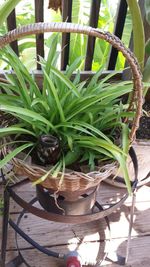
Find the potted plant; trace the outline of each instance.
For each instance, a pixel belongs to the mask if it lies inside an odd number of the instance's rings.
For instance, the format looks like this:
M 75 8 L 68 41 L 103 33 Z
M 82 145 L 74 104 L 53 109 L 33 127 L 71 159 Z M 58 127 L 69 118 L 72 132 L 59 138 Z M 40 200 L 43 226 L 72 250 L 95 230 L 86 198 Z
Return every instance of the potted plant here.
M 65 73 L 60 72 L 55 66 L 55 58 L 53 57 L 56 44 L 50 50 L 47 60 L 41 59 L 41 63 L 43 76 L 43 86 L 41 90 L 38 86 L 33 75 L 30 74 L 9 46 L 2 49 L 1 58 L 11 65 L 16 75 L 6 74 L 6 81 L 0 83 L 1 90 L 0 101 L 0 106 L 2 125 L 0 131 L 0 135 L 3 141 L 1 147 L 3 154 L 3 158 L 0 163 L 2 169 L 10 160 L 13 164 L 15 173 L 20 174 L 26 174 L 35 185 L 40 184 L 44 187 L 55 192 L 59 191 L 73 195 L 79 196 L 85 192 L 90 188 L 94 188 L 99 185 L 100 181 L 106 178 L 118 167 L 122 170 L 128 191 L 131 192 L 130 181 L 126 164 L 126 160 L 131 143 L 129 139 L 133 139 L 137 126 L 135 124 L 130 132 L 129 126 L 131 122 L 138 123 L 141 106 L 141 78 L 137 63 L 130 51 L 125 49 L 118 39 L 106 33 L 105 39 L 113 44 L 118 43 L 118 49 L 123 50 L 124 55 L 129 58 L 131 57 L 130 63 L 133 69 L 135 68 L 134 87 L 135 91 L 132 96 L 130 104 L 122 104 L 122 96 L 132 92 L 133 86 L 130 81 L 110 84 L 109 80 L 112 74 L 100 80 L 99 79 L 102 70 L 95 74 L 91 81 L 80 82 L 80 75 L 79 71 L 72 82 L 70 79 L 71 75 L 78 65 L 79 61 L 78 59 L 67 69 Z M 6 37 L 2 38 L 2 45 L 9 42 L 10 33 Z M 138 99 L 139 105 L 136 111 L 134 104 Z M 70 27 L 65 23 L 62 27 Z M 97 31 L 97 35 L 104 34 Z M 31 33 L 30 27 L 28 27 L 29 32 Z

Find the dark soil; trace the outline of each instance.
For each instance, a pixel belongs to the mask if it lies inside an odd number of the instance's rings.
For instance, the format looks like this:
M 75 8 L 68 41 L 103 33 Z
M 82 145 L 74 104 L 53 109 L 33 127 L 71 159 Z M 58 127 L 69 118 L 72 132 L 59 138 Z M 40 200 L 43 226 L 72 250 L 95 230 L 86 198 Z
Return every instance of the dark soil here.
M 140 120 L 140 126 L 138 130 L 137 129 L 137 133 L 136 135 L 137 139 L 149 139 L 150 141 L 150 101 L 149 103 L 145 103 L 143 106 L 143 110 L 147 112 L 146 113 L 144 112 L 143 111 L 143 115 Z

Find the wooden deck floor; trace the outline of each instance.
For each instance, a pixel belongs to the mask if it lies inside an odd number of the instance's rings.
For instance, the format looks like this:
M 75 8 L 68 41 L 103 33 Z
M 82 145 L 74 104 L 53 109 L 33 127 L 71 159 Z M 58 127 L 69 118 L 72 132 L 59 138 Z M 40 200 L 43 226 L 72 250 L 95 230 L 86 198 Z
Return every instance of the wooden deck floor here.
M 115 252 L 125 257 L 129 223 L 129 218 L 131 202 L 131 198 L 129 197 L 119 210 L 109 216 L 112 240 L 109 243 L 109 232 L 104 219 L 86 224 L 70 225 L 45 221 L 47 220 L 42 220 L 29 213 L 25 214 L 21 222 L 20 227 L 32 238 L 40 244 L 53 250 L 65 253 L 69 252 L 71 250 L 77 249 L 81 256 L 83 261 L 83 266 L 99 266 L 105 252 L 108 251 L 112 253 Z M 132 233 L 132 238 L 129 253 L 128 267 L 150 267 L 150 186 L 144 186 L 138 190 L 134 218 L 134 223 Z M 25 241 L 19 237 L 18 239 L 19 246 L 24 257 L 32 267 L 64 267 L 65 263 L 61 260 L 46 256 L 34 249 Z M 126 190 L 117 188 L 107 184 L 103 183 L 99 190 L 98 199 L 101 204 L 112 203 L 120 198 Z M 140 179 L 146 176 L 150 170 L 150 145 L 141 144 L 135 146 L 138 156 L 140 168 L 139 179 Z M 14 232 L 9 226 L 9 231 L 7 249 L 7 261 L 13 258 L 17 255 Z M 32 199 L 36 190 L 30 185 L 17 189 L 19 194 L 20 194 L 27 200 Z M 10 208 L 10 216 L 15 222 L 21 209 L 17 204 L 11 201 Z M 120 265 L 104 260 L 101 265 L 107 267 L 116 267 Z M 0 217 L 0 238 L 1 240 L 2 226 L 2 217 Z M 1 187 L 0 191 L 1 195 L 3 190 Z M 23 263 L 21 267 L 25 266 Z

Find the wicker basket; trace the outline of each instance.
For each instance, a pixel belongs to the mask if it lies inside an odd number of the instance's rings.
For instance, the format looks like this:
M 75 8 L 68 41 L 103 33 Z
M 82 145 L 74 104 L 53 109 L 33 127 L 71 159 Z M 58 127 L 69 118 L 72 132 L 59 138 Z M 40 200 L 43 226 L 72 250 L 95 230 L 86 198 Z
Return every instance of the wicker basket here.
M 131 111 L 136 109 L 136 113 L 132 123 L 130 135 L 130 144 L 134 140 L 136 131 L 138 129 L 142 106 L 142 79 L 140 69 L 137 61 L 132 52 L 124 46 L 120 39 L 112 34 L 93 28 L 86 26 L 82 26 L 77 24 L 67 23 L 38 23 L 29 25 L 15 29 L 8 33 L 4 36 L 0 38 L 0 49 L 6 45 L 17 39 L 25 36 L 31 34 L 37 34 L 47 32 L 57 32 L 78 33 L 96 37 L 105 40 L 123 54 L 127 61 L 131 69 L 133 78 L 133 90 L 131 100 L 127 111 Z M 115 164 L 108 164 L 102 167 L 98 167 L 94 172 L 84 173 L 85 172 L 66 171 L 63 181 L 60 189 L 59 177 L 55 179 L 49 175 L 46 179 L 42 184 L 45 188 L 50 188 L 56 191 L 57 190 L 72 192 L 79 191 L 83 191 L 96 186 L 103 180 L 110 176 L 114 172 Z M 26 175 L 31 181 L 35 181 L 45 174 L 46 170 L 40 166 L 36 166 L 31 164 L 28 164 L 18 158 L 14 158 L 12 161 L 14 168 L 15 173 L 22 175 Z M 7 153 L 8 148 L 5 148 L 5 153 Z

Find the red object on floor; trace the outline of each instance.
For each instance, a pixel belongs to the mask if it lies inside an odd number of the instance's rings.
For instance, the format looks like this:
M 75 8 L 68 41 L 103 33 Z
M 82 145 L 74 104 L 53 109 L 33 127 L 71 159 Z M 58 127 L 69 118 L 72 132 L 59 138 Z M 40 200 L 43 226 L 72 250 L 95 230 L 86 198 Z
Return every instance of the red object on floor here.
M 82 267 L 80 263 L 80 262 L 77 257 L 73 256 L 71 256 L 67 258 L 66 265 L 67 263 L 66 267 Z

